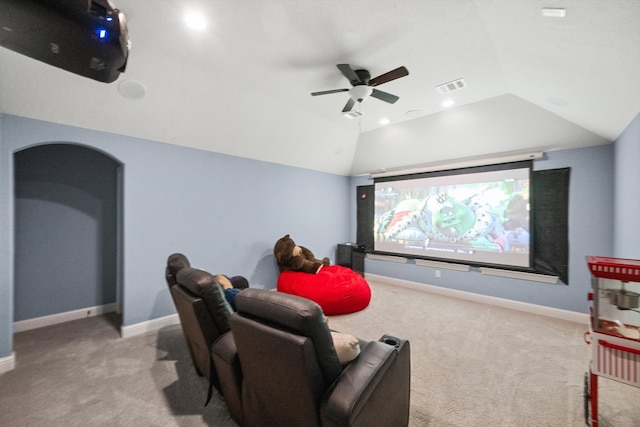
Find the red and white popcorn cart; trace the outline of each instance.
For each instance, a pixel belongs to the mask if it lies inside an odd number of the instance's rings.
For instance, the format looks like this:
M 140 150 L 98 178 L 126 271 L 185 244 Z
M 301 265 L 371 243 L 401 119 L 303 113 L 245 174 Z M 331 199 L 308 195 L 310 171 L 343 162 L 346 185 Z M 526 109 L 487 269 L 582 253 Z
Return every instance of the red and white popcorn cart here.
M 592 291 L 588 294 L 593 306 L 590 308 L 591 330 L 584 335 L 592 350 L 592 358 L 589 372 L 585 377 L 585 420 L 593 427 L 598 427 L 598 377 L 600 376 L 640 388 L 640 260 L 592 256 L 588 256 L 587 261 L 592 277 Z

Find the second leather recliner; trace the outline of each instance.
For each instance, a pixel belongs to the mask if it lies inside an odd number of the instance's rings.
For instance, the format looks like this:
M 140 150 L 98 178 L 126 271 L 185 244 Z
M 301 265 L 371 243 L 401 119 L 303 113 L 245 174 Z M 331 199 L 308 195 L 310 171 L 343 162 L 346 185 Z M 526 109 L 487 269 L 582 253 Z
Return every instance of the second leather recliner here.
M 320 307 L 309 299 L 262 289 L 247 289 L 236 297 L 237 312 L 229 318 L 231 334 L 226 334 L 214 344 L 213 356 L 221 387 L 233 418 L 242 426 L 252 427 L 303 426 L 378 426 L 399 427 L 408 425 L 410 390 L 410 346 L 407 340 L 384 335 L 379 341 L 360 341 L 360 355 L 344 367 L 339 362 L 328 325 Z

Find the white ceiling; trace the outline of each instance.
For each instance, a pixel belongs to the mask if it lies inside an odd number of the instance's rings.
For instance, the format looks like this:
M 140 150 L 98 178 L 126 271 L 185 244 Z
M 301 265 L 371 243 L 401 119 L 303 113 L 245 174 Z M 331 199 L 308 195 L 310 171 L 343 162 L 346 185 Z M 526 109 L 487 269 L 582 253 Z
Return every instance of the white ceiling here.
M 0 108 L 1 112 L 344 175 L 513 151 L 569 148 L 613 142 L 640 111 L 640 0 L 330 0 L 112 0 L 127 16 L 132 47 L 126 72 L 113 84 L 98 83 L 0 48 Z M 348 98 L 346 93 L 311 97 L 310 92 L 351 87 L 335 66 L 340 62 L 367 69 L 374 77 L 404 64 L 410 75 L 377 87 L 401 97 L 394 105 L 370 98 L 361 105 L 364 116 L 350 121 L 339 114 Z M 449 94 L 457 105 L 445 111 L 440 105 L 444 98 L 434 86 L 463 77 L 469 87 Z M 208 18 L 208 29 L 198 33 L 184 26 L 183 17 L 187 7 L 200 9 Z M 117 89 L 125 81 L 139 82 L 147 89 L 144 99 L 126 100 Z M 542 18 L 542 7 L 566 8 L 566 18 Z M 418 117 L 408 118 L 405 112 L 419 109 Z M 391 120 L 391 125 L 379 125 L 382 116 Z

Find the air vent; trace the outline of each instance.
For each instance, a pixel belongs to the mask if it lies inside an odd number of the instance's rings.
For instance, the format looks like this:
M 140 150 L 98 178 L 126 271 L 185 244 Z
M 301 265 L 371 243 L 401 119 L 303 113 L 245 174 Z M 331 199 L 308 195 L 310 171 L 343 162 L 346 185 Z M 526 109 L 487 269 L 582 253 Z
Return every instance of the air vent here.
M 461 78 L 456 80 L 436 86 L 436 90 L 438 90 L 441 94 L 445 94 L 454 91 L 462 89 L 468 86 L 464 80 L 464 79 Z

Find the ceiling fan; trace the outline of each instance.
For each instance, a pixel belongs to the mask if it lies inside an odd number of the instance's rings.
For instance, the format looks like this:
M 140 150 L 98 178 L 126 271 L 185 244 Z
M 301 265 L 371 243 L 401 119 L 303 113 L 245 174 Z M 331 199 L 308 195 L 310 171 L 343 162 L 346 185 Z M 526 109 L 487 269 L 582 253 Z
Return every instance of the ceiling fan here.
M 352 86 L 350 89 L 345 88 L 310 93 L 313 96 L 323 95 L 341 92 L 349 92 L 350 98 L 345 105 L 342 111 L 344 113 L 351 111 L 356 102 L 361 103 L 370 96 L 392 104 L 397 101 L 399 97 L 383 91 L 374 88 L 374 87 L 405 76 L 409 74 L 408 70 L 403 66 L 397 68 L 372 79 L 368 70 L 363 69 L 353 70 L 349 64 L 337 64 L 337 67 L 346 78 L 348 79 Z

